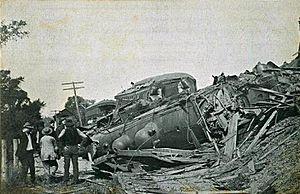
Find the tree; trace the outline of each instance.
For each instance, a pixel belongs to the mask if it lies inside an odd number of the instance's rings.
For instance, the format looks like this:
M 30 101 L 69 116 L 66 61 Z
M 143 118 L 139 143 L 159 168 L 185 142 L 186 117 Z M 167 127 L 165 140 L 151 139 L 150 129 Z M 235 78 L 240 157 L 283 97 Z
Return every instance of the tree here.
M 77 96 L 77 100 L 80 114 L 82 119 L 84 120 L 85 119 L 84 115 L 85 109 L 86 108 L 89 106 L 90 106 L 95 103 L 95 100 L 85 99 L 83 97 L 79 96 Z M 77 113 L 75 101 L 75 96 L 70 96 L 72 97 L 68 97 L 67 102 L 65 104 L 65 109 L 69 110 L 70 111 L 76 115 L 77 115 Z
M 77 96 L 77 101 L 80 109 L 84 109 L 91 105 L 95 103 L 95 100 L 85 99 L 83 97 L 79 96 Z M 76 112 L 75 97 L 76 96 L 70 96 L 72 97 L 68 97 L 67 102 L 65 104 L 65 108 L 71 111 Z
M 40 101 L 39 99 L 33 102 L 31 102 L 27 95 L 27 92 L 21 89 L 19 85 L 24 79 L 23 77 L 11 78 L 9 70 L 1 70 L 0 74 L 0 128 L 1 140 L 4 139 L 6 140 L 6 153 L 7 157 L 4 162 L 6 163 L 4 167 L 7 171 L 5 174 L 7 180 L 11 180 L 14 176 L 13 175 L 13 138 L 16 133 L 20 130 L 25 121 L 29 121 L 33 122 L 39 119 L 40 115 L 39 110 L 46 104 Z M 29 34 L 29 32 L 21 29 L 28 24 L 25 21 L 21 20 L 19 21 L 12 21 L 11 23 L 5 24 L 4 21 L 1 21 L 0 30 L 0 47 L 1 47 L 11 40 L 16 40 L 25 36 Z
M 7 171 L 6 175 L 7 180 L 13 179 L 13 137 L 19 132 L 20 132 L 23 125 L 27 121 L 31 123 L 35 126 L 40 125 L 41 117 L 40 110 L 46 104 L 39 99 L 32 102 L 28 96 L 27 97 L 27 92 L 20 88 L 20 83 L 25 80 L 23 77 L 11 78 L 9 70 L 0 70 L 0 89 L 1 93 L 0 98 L 1 106 L 0 104 L 1 122 L 1 137 L 6 140 L 6 153 L 7 157 L 5 162 Z
M 36 125 L 42 120 L 40 112 L 41 108 L 46 104 L 39 99 L 32 101 L 30 99 L 27 95 L 27 92 L 20 88 L 20 83 L 24 81 L 24 77 L 11 78 L 9 70 L 0 70 L 0 85 L 1 93 L 0 97 L 1 105 L 1 125 L 2 133 L 3 137 L 7 137 L 9 135 L 15 135 L 18 130 L 21 129 L 23 124 L 27 121 L 34 125 Z
M 23 26 L 24 28 L 27 24 L 26 21 L 21 20 L 19 21 L 14 20 L 9 23 L 5 23 L 4 21 L 1 21 L 0 32 L 0 46 L 1 46 L 5 45 L 8 41 L 13 40 L 17 40 L 18 38 L 22 38 L 28 35 L 29 33 L 29 31 L 23 30 Z

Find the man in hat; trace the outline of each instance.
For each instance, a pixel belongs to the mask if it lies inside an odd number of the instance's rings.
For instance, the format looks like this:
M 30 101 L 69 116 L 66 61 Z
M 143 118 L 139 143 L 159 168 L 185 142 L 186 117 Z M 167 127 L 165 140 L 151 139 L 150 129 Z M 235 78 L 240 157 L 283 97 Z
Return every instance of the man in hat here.
M 36 143 L 36 138 L 34 134 L 33 133 L 33 128 L 28 121 L 23 126 L 21 133 L 17 136 L 20 140 L 16 151 L 16 155 L 19 159 L 21 163 L 21 178 L 24 183 L 27 183 L 27 179 L 26 181 L 28 169 L 30 169 L 31 181 L 32 184 L 36 183 L 35 182 L 35 165 L 33 153 L 37 146 Z
M 81 141 L 81 138 L 86 138 L 87 136 L 78 129 L 76 128 L 74 119 L 72 117 L 68 117 L 67 119 L 66 117 L 65 124 L 66 128 L 64 128 L 61 132 L 58 137 L 59 139 L 62 143 L 64 147 L 63 149 L 64 161 L 64 181 L 66 184 L 69 178 L 69 173 L 70 161 L 72 158 L 73 172 L 74 178 L 72 183 L 77 184 L 79 181 L 78 156 L 79 154 L 78 151 L 78 145 Z
M 56 160 L 58 156 L 57 153 L 58 150 L 57 143 L 54 137 L 51 136 L 53 129 L 49 127 L 47 127 L 42 130 L 42 134 L 43 136 L 40 141 L 41 153 L 41 160 L 48 176 L 47 179 L 48 184 L 50 181 L 51 176 L 54 176 L 58 168 L 58 164 Z

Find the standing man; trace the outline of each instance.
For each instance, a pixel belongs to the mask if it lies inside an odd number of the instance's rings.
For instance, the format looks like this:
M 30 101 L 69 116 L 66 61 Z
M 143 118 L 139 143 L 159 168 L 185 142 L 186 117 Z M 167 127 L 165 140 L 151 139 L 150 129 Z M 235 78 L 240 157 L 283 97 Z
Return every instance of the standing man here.
M 65 121 L 66 128 L 64 128 L 61 132 L 58 137 L 61 141 L 64 147 L 63 149 L 64 161 L 64 181 L 66 184 L 69 178 L 69 173 L 70 161 L 72 158 L 73 172 L 74 176 L 73 183 L 76 184 L 79 182 L 78 156 L 79 154 L 78 151 L 78 145 L 81 141 L 81 138 L 86 138 L 87 136 L 78 129 L 76 128 L 75 123 L 73 117 L 67 117 Z
M 33 128 L 28 121 L 23 126 L 22 132 L 17 136 L 20 140 L 16 151 L 16 155 L 19 159 L 21 163 L 21 178 L 24 183 L 27 183 L 27 175 L 28 169 L 30 169 L 31 183 L 34 184 L 35 182 L 35 165 L 34 158 L 33 154 L 35 149 L 37 148 L 36 139 L 35 135 L 33 133 Z
M 44 167 L 46 171 L 47 177 L 47 182 L 50 183 L 52 175 L 53 176 L 54 176 L 58 168 L 58 164 L 56 160 L 58 156 L 57 155 L 58 148 L 57 146 L 56 139 L 53 137 L 51 135 L 53 131 L 52 129 L 53 128 L 47 127 L 42 130 L 42 132 L 43 136 L 40 141 L 41 153 L 41 159 Z

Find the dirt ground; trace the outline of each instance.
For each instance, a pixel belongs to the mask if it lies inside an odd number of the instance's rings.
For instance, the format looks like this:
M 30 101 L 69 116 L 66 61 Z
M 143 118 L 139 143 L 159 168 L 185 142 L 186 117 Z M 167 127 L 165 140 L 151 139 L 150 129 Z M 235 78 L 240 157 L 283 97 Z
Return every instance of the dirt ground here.
M 45 194 L 58 193 L 63 194 L 72 193 L 81 194 L 86 193 L 84 194 L 97 193 L 122 193 L 122 190 L 114 184 L 112 180 L 107 179 L 103 179 L 102 177 L 95 175 L 91 167 L 91 163 L 84 159 L 79 158 L 80 183 L 75 185 L 67 185 L 63 184 L 63 170 L 64 170 L 63 166 L 64 162 L 63 161 L 63 157 L 58 161 L 59 167 L 55 178 L 53 178 L 51 183 L 46 183 L 45 180 L 44 169 L 42 166 L 41 160 L 39 158 L 35 158 L 36 171 L 37 183 L 34 185 L 29 185 L 23 186 L 19 184 L 17 176 L 10 185 L 2 186 L 1 193 L 21 194 L 38 193 Z M 73 171 L 72 169 L 72 165 L 71 163 L 70 171 L 71 175 L 70 179 L 71 181 Z M 87 178 L 90 182 L 86 181 Z

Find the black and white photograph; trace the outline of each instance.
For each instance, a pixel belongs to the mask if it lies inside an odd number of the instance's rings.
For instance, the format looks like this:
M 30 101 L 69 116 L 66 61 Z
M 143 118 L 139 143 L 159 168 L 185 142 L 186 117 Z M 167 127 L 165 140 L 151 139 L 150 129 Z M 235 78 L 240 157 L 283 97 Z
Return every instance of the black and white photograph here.
M 296 194 L 300 192 L 300 0 L 1 0 L 0 5 L 1 23 L 0 28 L 1 87 L 0 91 L 1 183 L 0 193 L 6 194 Z

